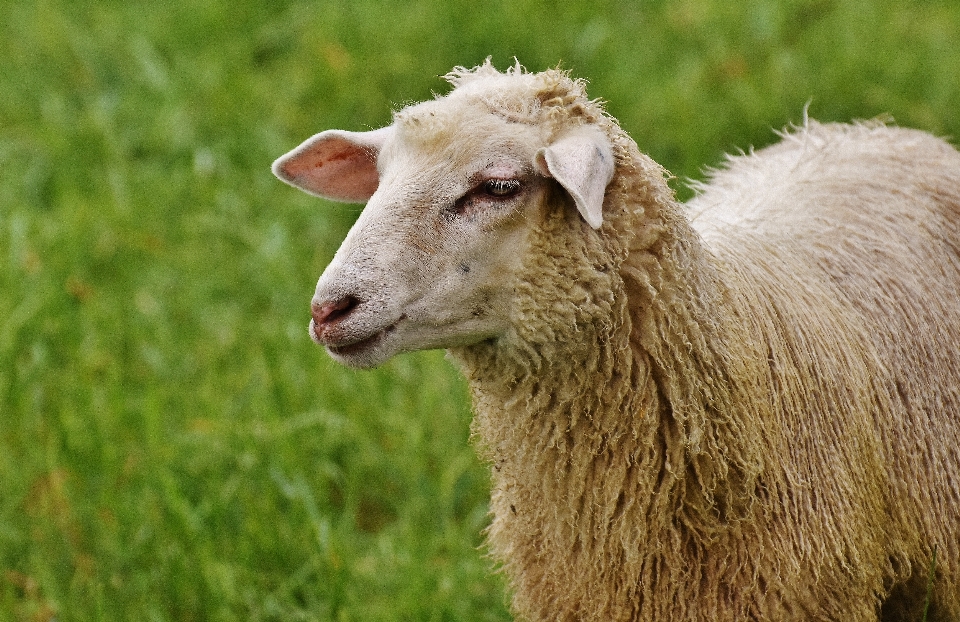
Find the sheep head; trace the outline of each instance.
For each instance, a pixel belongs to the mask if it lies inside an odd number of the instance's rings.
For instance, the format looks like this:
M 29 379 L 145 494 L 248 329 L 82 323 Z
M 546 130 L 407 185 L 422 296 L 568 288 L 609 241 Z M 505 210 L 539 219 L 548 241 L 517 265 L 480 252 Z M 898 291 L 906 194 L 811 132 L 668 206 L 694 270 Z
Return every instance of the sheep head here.
M 319 281 L 312 303 L 311 337 L 341 363 L 359 367 L 371 367 L 402 351 L 463 346 L 499 337 L 510 329 L 515 279 L 523 267 L 530 232 L 559 201 L 571 212 L 574 206 L 586 224 L 595 229 L 601 227 L 604 192 L 614 173 L 614 158 L 609 139 L 597 125 L 576 118 L 559 130 L 556 123 L 532 122 L 508 111 L 543 109 L 543 93 L 528 88 L 530 102 L 519 97 L 507 107 L 492 103 L 484 94 L 501 94 L 541 74 L 492 72 L 484 79 L 464 84 L 445 97 L 406 108 L 396 114 L 393 125 L 368 132 L 327 131 L 316 135 L 273 163 L 277 177 L 309 193 L 333 200 L 368 203 Z

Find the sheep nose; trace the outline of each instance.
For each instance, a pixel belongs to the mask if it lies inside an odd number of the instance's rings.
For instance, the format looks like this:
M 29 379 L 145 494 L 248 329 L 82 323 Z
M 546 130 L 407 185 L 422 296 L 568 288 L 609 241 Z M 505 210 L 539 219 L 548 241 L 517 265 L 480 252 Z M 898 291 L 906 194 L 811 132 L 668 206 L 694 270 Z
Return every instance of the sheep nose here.
M 348 295 L 338 299 L 320 302 L 322 301 L 312 300 L 311 307 L 313 322 L 313 332 L 318 339 L 322 339 L 325 332 L 337 321 L 347 316 L 358 306 L 360 301 L 354 297 Z

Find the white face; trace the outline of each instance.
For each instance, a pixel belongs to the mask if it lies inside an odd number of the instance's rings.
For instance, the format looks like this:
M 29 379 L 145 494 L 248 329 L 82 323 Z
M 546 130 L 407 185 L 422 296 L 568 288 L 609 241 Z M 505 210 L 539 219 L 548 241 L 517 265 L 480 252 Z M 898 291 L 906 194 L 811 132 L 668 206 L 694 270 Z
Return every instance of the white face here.
M 547 179 L 536 172 L 534 163 L 539 141 L 534 129 L 490 116 L 484 127 L 450 129 L 450 124 L 423 132 L 402 129 L 391 133 L 379 152 L 376 162 L 380 177 L 377 189 L 318 283 L 312 303 L 311 336 L 339 362 L 356 367 L 374 367 L 398 352 L 466 345 L 501 336 L 509 327 L 513 285 L 525 251 L 529 221 L 537 218 L 548 187 Z

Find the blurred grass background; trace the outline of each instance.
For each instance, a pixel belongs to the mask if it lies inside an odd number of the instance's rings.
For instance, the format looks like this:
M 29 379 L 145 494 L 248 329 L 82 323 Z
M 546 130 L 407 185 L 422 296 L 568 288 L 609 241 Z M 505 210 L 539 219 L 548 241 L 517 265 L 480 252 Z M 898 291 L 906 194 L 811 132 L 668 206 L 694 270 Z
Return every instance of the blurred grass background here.
M 438 77 L 455 65 L 474 66 L 490 54 L 501 69 L 517 58 L 532 71 L 560 65 L 582 76 L 644 149 L 682 179 L 720 162 L 723 153 L 774 141 L 773 129 L 801 120 L 804 105 L 821 121 L 893 115 L 899 123 L 960 137 L 960 3 L 887 0 L 715 0 L 480 3 L 464 0 L 249 1 L 7 0 L 0 5 L 0 621 L 381 620 L 385 621 L 508 620 L 503 584 L 479 549 L 486 519 L 487 477 L 468 444 L 469 406 L 463 382 L 437 352 L 402 356 L 373 373 L 340 369 L 307 339 L 308 304 L 316 280 L 359 210 L 307 197 L 273 179 L 269 163 L 312 133 L 332 127 L 360 130 L 388 124 L 391 110 L 447 89 Z

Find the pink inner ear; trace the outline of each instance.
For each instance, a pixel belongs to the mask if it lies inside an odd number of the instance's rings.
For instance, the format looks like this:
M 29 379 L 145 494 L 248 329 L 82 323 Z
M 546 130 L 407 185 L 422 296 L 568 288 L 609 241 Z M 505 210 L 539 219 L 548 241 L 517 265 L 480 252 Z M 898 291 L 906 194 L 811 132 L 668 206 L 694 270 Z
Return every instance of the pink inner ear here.
M 379 180 L 374 156 L 363 149 L 351 144 L 338 144 L 307 153 L 284 166 L 283 170 L 295 184 L 315 194 L 344 201 L 366 201 L 377 189 Z
M 334 130 L 319 134 L 305 142 L 296 149 L 279 159 L 274 166 L 275 173 L 283 180 L 312 194 L 333 200 L 349 202 L 365 202 L 377 190 L 379 179 L 376 163 L 377 154 L 385 135 L 383 130 L 358 133 Z

